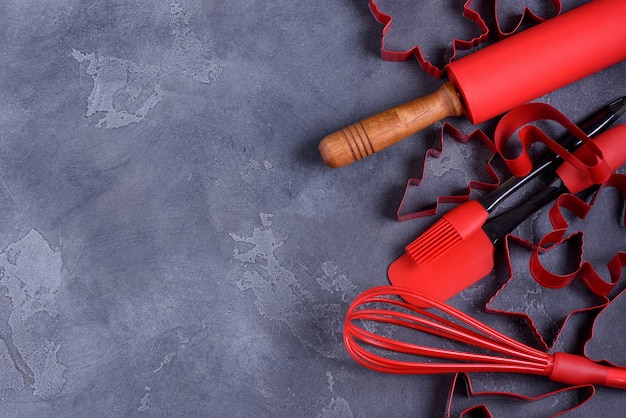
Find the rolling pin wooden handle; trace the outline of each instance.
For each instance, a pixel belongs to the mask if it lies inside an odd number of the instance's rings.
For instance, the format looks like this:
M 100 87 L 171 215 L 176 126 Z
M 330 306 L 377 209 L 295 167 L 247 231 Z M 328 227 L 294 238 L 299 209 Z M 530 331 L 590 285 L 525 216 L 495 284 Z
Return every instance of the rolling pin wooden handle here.
M 329 167 L 338 168 L 352 163 L 390 146 L 446 117 L 453 116 L 461 116 L 464 112 L 462 104 L 454 87 L 448 81 L 434 93 L 398 106 L 367 118 L 323 138 L 318 147 L 323 160 Z

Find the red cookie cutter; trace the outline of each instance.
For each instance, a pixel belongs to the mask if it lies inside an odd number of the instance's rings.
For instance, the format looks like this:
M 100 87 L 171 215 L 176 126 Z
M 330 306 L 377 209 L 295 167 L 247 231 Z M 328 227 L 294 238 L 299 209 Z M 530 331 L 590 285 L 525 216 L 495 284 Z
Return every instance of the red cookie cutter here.
M 481 130 L 476 130 L 468 135 L 465 134 L 451 124 L 446 122 L 442 125 L 437 144 L 435 148 L 429 148 L 426 152 L 419 177 L 411 178 L 407 181 L 403 196 L 397 210 L 396 217 L 398 221 L 404 221 L 422 217 L 433 216 L 438 212 L 440 204 L 461 203 L 468 201 L 473 190 L 479 190 L 488 191 L 493 189 L 500 184 L 500 180 L 492 163 L 494 158 L 497 154 L 497 150 L 491 139 Z M 491 153 L 491 157 L 488 162 L 485 168 L 485 173 L 493 181 L 489 182 L 474 180 L 469 181 L 465 189 L 464 193 L 455 195 L 438 196 L 434 203 L 434 207 L 406 212 L 405 208 L 409 199 L 409 194 L 410 190 L 421 185 L 424 177 L 424 171 L 427 166 L 429 158 L 440 158 L 445 146 L 445 138 L 451 138 L 462 144 L 465 144 L 471 141 L 480 143 L 473 146 L 477 147 L 480 146 L 485 148 Z
M 561 336 L 563 329 L 574 315 L 596 311 L 607 306 L 609 299 L 605 296 L 596 295 L 596 291 L 589 295 L 586 286 L 582 285 L 578 287 L 571 286 L 567 289 L 550 289 L 547 295 L 542 294 L 544 299 L 554 298 L 549 302 L 544 303 L 544 306 L 557 298 L 563 302 L 553 309 L 569 312 L 562 314 L 562 319 L 555 319 L 550 311 L 546 313 L 552 321 L 558 322 L 551 333 L 540 329 L 539 321 L 535 319 L 534 315 L 515 305 L 510 299 L 510 292 L 517 290 L 520 298 L 528 303 L 528 295 L 524 293 L 525 290 L 533 294 L 533 288 L 529 282 L 536 279 L 529 270 L 527 261 L 520 263 L 522 271 L 513 267 L 510 252 L 511 245 L 517 245 L 522 248 L 527 248 L 530 255 L 536 250 L 536 245 L 513 235 L 508 235 L 505 241 L 505 256 L 507 261 L 509 274 L 508 279 L 490 299 L 485 306 L 486 312 L 495 313 L 522 318 L 529 326 L 530 331 L 544 350 L 552 349 Z M 534 303 L 541 304 L 542 300 L 534 293 Z M 500 300 L 510 309 L 497 307 Z M 514 290 L 509 291 L 510 286 L 514 286 Z M 508 303 L 504 301 L 508 295 Z M 525 289 L 520 292 L 519 287 Z M 573 310 L 572 305 L 577 305 Z
M 411 48 L 403 51 L 391 50 L 386 47 L 386 37 L 393 24 L 393 18 L 390 14 L 383 12 L 376 0 L 370 0 L 370 10 L 377 21 L 384 25 L 381 41 L 381 55 L 383 59 L 390 61 L 404 61 L 415 57 L 423 69 L 429 74 L 437 78 L 443 78 L 447 64 L 440 68 L 426 59 L 419 45 L 415 45 Z M 451 41 L 452 54 L 448 61 L 448 64 L 455 59 L 458 50 L 467 50 L 487 42 L 490 31 L 485 18 L 477 11 L 471 8 L 472 0 L 468 0 L 463 6 L 462 15 L 476 24 L 480 31 L 480 35 L 471 39 L 464 39 L 456 38 Z M 529 6 L 524 5 L 518 21 L 512 30 L 504 30 L 499 18 L 498 8 L 499 0 L 494 0 L 493 5 L 495 20 L 495 32 L 499 38 L 508 37 L 519 31 L 524 21 L 539 23 L 549 19 L 536 14 Z M 559 15 L 562 10 L 561 0 L 549 0 L 556 11 L 555 15 Z
M 624 328 L 623 313 L 626 307 L 626 290 L 622 290 L 611 302 L 606 305 L 599 314 L 595 317 L 590 337 L 585 344 L 584 349 L 585 356 L 595 361 L 602 362 L 615 366 L 626 365 L 626 357 L 623 349 L 617 349 L 617 347 L 623 347 L 625 333 Z M 607 354 L 607 346 L 615 347 L 614 351 L 621 354 Z M 598 329 L 603 329 L 604 332 L 598 332 Z M 607 341 L 607 335 L 612 341 Z M 621 337 L 621 341 L 615 339 Z
M 537 13 L 532 10 L 532 8 L 527 5 L 523 5 L 522 11 L 519 15 L 519 19 L 512 29 L 508 31 L 504 30 L 499 18 L 500 14 L 498 12 L 498 6 L 500 2 L 498 0 L 494 0 L 493 7 L 494 7 L 495 23 L 497 33 L 500 38 L 508 37 L 519 31 L 524 21 L 528 21 L 532 23 L 540 23 L 550 18 L 551 17 L 542 17 Z M 562 2 L 559 0 L 545 0 L 545 3 L 550 2 L 555 10 L 555 16 L 560 14 L 562 10 Z
M 392 16 L 383 12 L 375 0 L 370 0 L 370 9 L 377 21 L 384 25 L 382 33 L 381 48 L 381 55 L 383 59 L 391 61 L 404 61 L 414 56 L 425 71 L 434 77 L 441 78 L 444 74 L 446 68 L 439 68 L 427 60 L 422 53 L 421 49 L 417 44 L 407 51 L 393 51 L 386 48 L 385 43 L 385 38 L 391 27 L 393 20 Z M 470 40 L 456 39 L 452 40 L 452 54 L 448 63 L 452 61 L 456 57 L 457 49 L 467 50 L 485 42 L 488 36 L 488 29 L 485 22 L 478 12 L 470 8 L 472 0 L 467 0 L 463 7 L 462 15 L 476 24 L 481 31 L 481 35 Z
M 539 256 L 541 252 L 557 246 L 569 239 L 568 233 L 569 224 L 563 213 L 564 209 L 583 220 L 594 205 L 595 198 L 588 204 L 574 196 L 564 194 L 550 210 L 549 217 L 554 230 L 543 237 L 539 242 L 530 259 L 530 269 L 536 281 L 543 286 L 551 288 L 561 288 L 567 286 L 576 278 L 580 280 L 594 293 L 601 296 L 605 296 L 609 294 L 622 277 L 622 268 L 626 266 L 626 251 L 620 251 L 612 258 L 607 267 L 610 275 L 610 282 L 603 280 L 591 264 L 583 260 L 582 255 L 583 248 L 581 243 L 581 262 L 576 270 L 567 274 L 559 274 L 552 272 L 542 264 Z M 620 174 L 614 174 L 600 188 L 613 187 L 617 189 L 626 202 L 626 175 Z M 622 226 L 626 226 L 626 215 L 622 221 Z
M 557 390 L 538 396 L 532 397 L 519 394 L 496 391 L 477 391 L 473 389 L 470 377 L 467 373 L 459 373 L 455 375 L 450 389 L 446 412 L 446 418 L 454 417 L 472 417 L 476 415 L 493 418 L 491 410 L 495 404 L 510 403 L 510 402 L 531 404 L 540 403 L 550 410 L 553 417 L 570 412 L 580 407 L 591 399 L 595 393 L 595 386 L 588 385 L 573 386 Z M 535 416 L 529 411 L 515 409 L 515 415 L 522 416 Z M 506 405 L 499 408 L 511 412 L 511 405 Z M 465 401 L 460 412 L 456 404 Z M 465 406 L 471 399 L 476 401 L 470 407 Z M 563 398 L 568 395 L 569 399 L 567 403 Z M 542 416 L 548 411 L 544 410 Z M 462 391 L 466 393 L 457 393 Z

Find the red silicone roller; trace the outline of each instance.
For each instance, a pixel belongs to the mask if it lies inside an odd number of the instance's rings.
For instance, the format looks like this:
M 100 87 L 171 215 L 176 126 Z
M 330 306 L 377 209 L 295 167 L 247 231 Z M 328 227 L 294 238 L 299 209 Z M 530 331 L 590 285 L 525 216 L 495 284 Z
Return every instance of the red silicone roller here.
M 481 123 L 524 103 L 626 59 L 626 0 L 594 0 L 589 3 L 561 15 L 555 18 L 451 63 L 447 70 L 448 77 L 460 95 L 466 115 L 472 123 Z
M 381 150 L 421 130 L 446 117 L 466 115 L 472 123 L 481 123 L 513 108 L 626 59 L 626 0 L 594 0 L 588 3 L 453 62 L 446 69 L 450 81 L 433 93 L 367 118 L 325 137 L 319 144 L 319 150 L 325 163 L 332 167 L 344 166 Z

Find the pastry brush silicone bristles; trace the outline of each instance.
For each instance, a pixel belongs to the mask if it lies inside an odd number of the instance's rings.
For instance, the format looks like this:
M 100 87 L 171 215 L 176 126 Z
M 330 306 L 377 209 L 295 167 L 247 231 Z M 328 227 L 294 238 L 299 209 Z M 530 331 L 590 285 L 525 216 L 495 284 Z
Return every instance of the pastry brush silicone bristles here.
M 434 224 L 422 235 L 406 247 L 406 251 L 411 257 L 416 264 L 425 264 L 437 259 L 453 246 L 461 242 L 462 238 L 453 225 L 445 218 L 441 218 Z

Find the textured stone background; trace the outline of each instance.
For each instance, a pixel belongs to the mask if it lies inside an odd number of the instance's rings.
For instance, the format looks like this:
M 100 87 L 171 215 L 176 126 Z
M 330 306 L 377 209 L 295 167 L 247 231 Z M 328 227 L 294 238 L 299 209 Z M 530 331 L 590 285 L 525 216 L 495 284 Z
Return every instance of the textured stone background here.
M 424 153 L 438 134 L 439 125 L 374 157 L 337 171 L 322 166 L 316 143 L 325 135 L 360 118 L 433 91 L 440 84 L 412 62 L 386 63 L 379 56 L 381 26 L 371 17 L 366 0 L 319 2 L 276 1 L 148 0 L 4 0 L 0 4 L 0 414 L 6 416 L 242 416 L 320 417 L 443 416 L 451 376 L 382 376 L 358 366 L 347 356 L 340 339 L 344 311 L 359 291 L 386 283 L 386 268 L 433 219 L 398 223 L 394 218 L 407 178 L 418 176 Z M 625 92 L 623 63 L 543 98 L 575 120 Z M 591 254 L 623 249 L 624 236 L 610 198 L 606 210 L 589 222 Z M 443 174 L 454 171 L 463 182 L 472 177 L 459 161 L 472 162 L 481 151 L 450 142 L 447 155 L 424 174 L 450 185 Z M 626 406 L 622 392 L 600 388 L 593 399 L 570 416 L 611 415 Z M 542 379 L 488 376 L 474 384 L 492 390 L 527 389 L 533 396 L 554 388 Z M 507 277 L 501 270 L 488 282 L 467 291 L 453 302 L 477 313 Z M 512 291 L 497 308 L 540 313 L 548 329 L 556 320 L 544 302 L 518 301 L 520 292 Z M 539 416 L 565 400 L 556 397 L 542 403 L 490 405 L 493 411 Z M 614 330 L 624 322 L 615 320 L 597 328 L 599 338 L 625 334 Z M 623 337 L 600 354 L 606 357 L 623 352 Z M 433 1 L 426 10 L 449 24 L 458 12 L 440 16 Z M 432 199 L 441 188 L 427 181 L 424 197 Z M 460 118 L 454 124 L 468 134 L 474 128 Z M 541 214 L 526 229 L 532 234 Z M 460 398 L 469 405 L 485 401 Z M 499 315 L 494 323 L 512 321 Z M 574 325 L 563 332 L 577 335 Z

